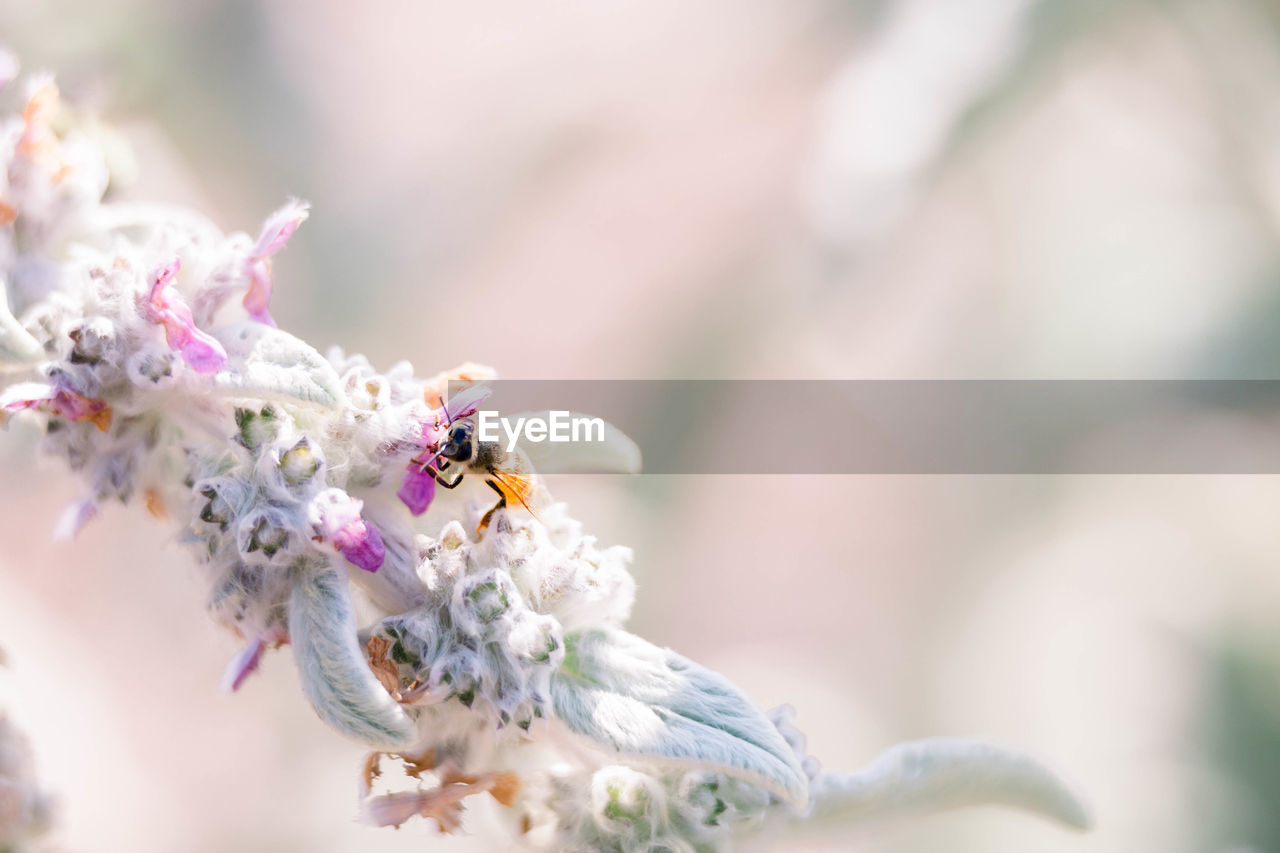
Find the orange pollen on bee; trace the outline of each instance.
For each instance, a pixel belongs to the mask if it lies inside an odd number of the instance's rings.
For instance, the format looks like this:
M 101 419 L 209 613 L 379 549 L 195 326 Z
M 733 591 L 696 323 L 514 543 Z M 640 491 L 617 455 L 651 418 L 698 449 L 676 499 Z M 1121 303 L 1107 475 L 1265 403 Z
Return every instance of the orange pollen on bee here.
M 0 198 L 0 226 L 6 226 L 11 224 L 16 220 L 18 213 L 17 209 Z

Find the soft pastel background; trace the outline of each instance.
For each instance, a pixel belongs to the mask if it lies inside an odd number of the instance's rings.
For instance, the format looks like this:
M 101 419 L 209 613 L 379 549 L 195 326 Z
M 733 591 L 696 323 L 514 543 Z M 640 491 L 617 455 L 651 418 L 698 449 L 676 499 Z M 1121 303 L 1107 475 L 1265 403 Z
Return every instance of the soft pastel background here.
M 1280 363 L 1280 8 L 1265 0 L 651 0 L 311 3 L 10 0 L 0 6 L 0 36 L 31 65 L 56 69 L 70 97 L 95 105 L 133 140 L 142 174 L 133 195 L 197 204 L 228 229 L 251 229 L 289 193 L 310 198 L 315 212 L 277 265 L 276 318 L 319 347 L 339 342 L 384 366 L 406 357 L 427 374 L 472 358 L 525 378 L 1073 378 L 1278 377 Z M 1081 837 L 1019 815 L 986 809 L 873 828 L 794 849 L 879 851 L 1280 851 L 1280 480 L 1274 477 L 843 477 L 558 479 L 552 486 L 605 542 L 633 544 L 640 590 L 634 628 L 730 675 L 766 706 L 791 701 L 826 767 L 854 768 L 894 741 L 934 734 L 986 734 L 1031 748 L 1076 779 L 1096 807 L 1097 831 Z M 286 651 L 234 697 L 216 690 L 223 664 L 237 646 L 202 614 L 202 591 L 183 553 L 145 513 L 112 508 L 74 544 L 52 545 L 47 531 L 75 490 L 68 474 L 32 459 L 32 431 L 14 425 L 0 444 L 0 634 L 14 666 L 6 677 L 34 740 L 45 781 L 64 798 L 58 841 L 68 851 L 472 851 L 481 844 L 442 840 L 424 823 L 378 832 L 353 823 L 359 750 L 330 735 L 305 706 Z M 799 415 L 778 427 L 798 436 L 815 427 Z

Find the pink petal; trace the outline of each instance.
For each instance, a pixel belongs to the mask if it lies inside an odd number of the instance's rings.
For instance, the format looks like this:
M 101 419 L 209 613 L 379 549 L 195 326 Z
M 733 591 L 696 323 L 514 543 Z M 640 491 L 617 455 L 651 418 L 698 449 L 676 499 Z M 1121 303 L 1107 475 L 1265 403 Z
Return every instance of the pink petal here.
M 150 293 L 145 308 L 147 319 L 164 327 L 167 344 L 181 355 L 186 362 L 199 373 L 214 373 L 226 366 L 227 354 L 222 345 L 212 336 L 196 327 L 191 311 L 182 298 L 170 285 L 180 268 L 180 258 L 176 258 L 160 266 L 152 275 Z
M 76 537 L 79 533 L 98 513 L 96 502 L 90 498 L 85 498 L 68 506 L 61 515 L 54 528 L 53 537 L 56 541 L 68 541 Z
M 59 390 L 47 404 L 47 409 L 52 413 L 76 422 L 91 421 L 102 431 L 107 431 L 112 420 L 112 410 L 105 401 L 88 398 L 68 390 Z
M 261 637 L 254 637 L 244 647 L 229 663 L 223 676 L 223 689 L 232 692 L 237 691 L 248 677 L 258 668 L 265 648 L 265 643 Z
M 55 395 L 56 391 L 53 387 L 45 383 L 25 382 L 11 385 L 0 394 L 0 409 L 7 411 L 18 411 L 28 409 L 38 409 L 41 403 L 51 400 Z
M 309 206 L 296 200 L 292 200 L 273 213 L 266 221 L 255 245 L 250 251 L 246 269 L 251 283 L 242 301 L 250 317 L 259 322 L 275 327 L 275 322 L 268 309 L 272 288 L 270 257 L 283 249 L 292 235 L 309 214 Z
M 444 418 L 445 413 L 442 409 L 439 414 L 422 423 L 421 435 L 424 449 L 429 449 L 437 446 L 447 433 L 448 421 Z
M 7 389 L 0 397 L 0 409 L 7 411 L 34 410 L 44 411 L 75 422 L 90 421 L 102 431 L 106 431 L 111 425 L 113 413 L 111 408 L 105 401 L 88 398 L 74 391 L 55 387 L 42 383 L 20 383 Z
M 271 214 L 265 222 L 255 245 L 249 254 L 252 259 L 263 259 L 275 254 L 283 248 L 299 226 L 309 215 L 309 204 L 293 199 Z
M 327 489 L 314 497 L 308 510 L 309 519 L 318 538 L 329 541 L 347 560 L 367 571 L 375 572 L 385 561 L 385 547 L 378 530 L 361 517 L 363 503 L 336 487 Z
M 187 364 L 199 373 L 215 373 L 224 368 L 228 360 L 227 353 L 221 344 L 211 336 L 193 326 L 190 330 L 188 340 L 180 348 L 180 353 Z
M 275 328 L 276 324 L 268 309 L 272 288 L 270 261 L 265 258 L 251 259 L 248 266 L 250 281 L 249 289 L 243 298 L 242 303 L 252 319 Z
M 385 559 L 385 547 L 380 535 L 374 526 L 363 520 L 359 520 L 342 529 L 333 539 L 333 543 L 349 562 L 369 572 L 376 572 L 382 565 Z
M 151 288 L 149 296 L 149 306 L 158 312 L 168 307 L 168 303 L 163 292 L 169 285 L 180 269 L 181 263 L 180 258 L 176 257 L 156 269 L 151 276 Z
M 422 468 L 418 463 L 411 462 L 406 471 L 397 495 L 408 508 L 414 516 L 419 516 L 426 511 L 433 499 L 436 489 L 436 482 L 433 476 Z

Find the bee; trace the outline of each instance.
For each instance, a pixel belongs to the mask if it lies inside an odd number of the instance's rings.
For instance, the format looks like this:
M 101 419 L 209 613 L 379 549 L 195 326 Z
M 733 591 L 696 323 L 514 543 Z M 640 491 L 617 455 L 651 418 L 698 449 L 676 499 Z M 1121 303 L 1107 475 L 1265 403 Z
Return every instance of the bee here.
M 477 531 L 486 530 L 495 512 L 512 504 L 518 504 L 534 515 L 548 503 L 547 495 L 526 455 L 518 448 L 508 452 L 499 442 L 479 440 L 475 434 L 476 425 L 473 419 L 467 418 L 451 423 L 438 451 L 438 457 L 431 471 L 438 485 L 450 489 L 456 488 L 468 471 L 484 477 L 486 484 L 498 494 L 498 501 L 483 515 Z
M 469 472 L 483 477 L 487 485 L 498 494 L 498 502 L 483 515 L 477 532 L 487 529 L 495 512 L 510 505 L 518 504 L 537 516 L 537 512 L 551 502 L 523 449 L 508 451 L 497 441 L 483 441 L 478 438 L 475 418 L 478 405 L 488 394 L 487 389 L 467 389 L 453 404 L 442 407 L 443 421 L 437 424 L 434 431 L 439 436 L 414 463 L 420 471 L 427 472 L 440 487 L 455 489 Z

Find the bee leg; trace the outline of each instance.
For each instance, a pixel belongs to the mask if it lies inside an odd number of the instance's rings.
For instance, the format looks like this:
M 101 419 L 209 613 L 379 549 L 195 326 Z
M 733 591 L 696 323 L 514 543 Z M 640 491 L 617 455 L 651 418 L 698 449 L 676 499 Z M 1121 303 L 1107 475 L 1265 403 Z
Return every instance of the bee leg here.
M 477 529 L 478 533 L 487 529 L 494 513 L 498 510 L 507 506 L 507 499 L 505 494 L 495 482 L 491 480 L 486 480 L 486 482 L 499 496 L 499 501 L 484 514 Z
M 452 481 L 444 479 L 443 472 L 448 469 L 447 462 L 445 468 L 434 468 L 429 470 L 436 483 L 447 489 L 455 489 L 463 479 L 463 474 L 460 470 L 457 476 Z

